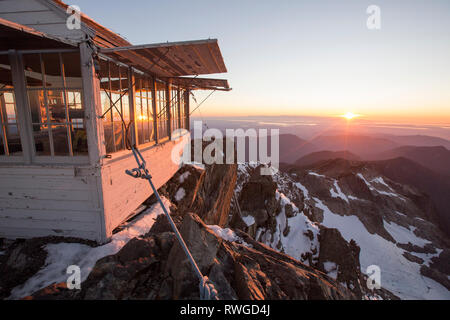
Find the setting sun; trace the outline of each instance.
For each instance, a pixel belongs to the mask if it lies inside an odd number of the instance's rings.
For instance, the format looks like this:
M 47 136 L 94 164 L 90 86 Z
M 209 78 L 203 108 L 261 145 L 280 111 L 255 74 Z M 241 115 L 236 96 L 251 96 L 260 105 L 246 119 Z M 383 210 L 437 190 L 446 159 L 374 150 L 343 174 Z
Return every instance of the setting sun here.
M 348 119 L 346 120 L 350 120 L 354 118 L 360 116 L 357 114 L 355 114 L 351 112 L 347 112 L 347 113 L 341 116 L 342 117 Z

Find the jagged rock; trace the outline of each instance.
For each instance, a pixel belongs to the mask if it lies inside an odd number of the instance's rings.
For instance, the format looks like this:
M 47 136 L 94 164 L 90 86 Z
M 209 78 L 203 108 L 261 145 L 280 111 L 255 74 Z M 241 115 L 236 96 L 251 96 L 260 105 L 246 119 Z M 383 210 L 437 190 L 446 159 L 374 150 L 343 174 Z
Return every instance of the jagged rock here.
M 218 262 L 217 258 L 219 249 L 222 243 L 222 239 L 218 238 L 211 230 L 207 228 L 199 216 L 190 213 L 185 216 L 182 224 L 180 228 L 180 232 L 183 238 L 202 273 L 209 276 L 211 280 L 219 287 L 223 289 L 219 293 L 221 298 L 226 299 L 235 299 L 236 295 L 230 287 L 224 274 L 224 269 L 217 266 Z M 183 298 L 198 298 L 198 280 L 187 258 L 179 244 L 175 243 L 169 254 L 166 272 L 171 275 L 174 281 L 173 294 L 175 299 Z M 209 270 L 215 270 L 211 275 L 207 274 Z
M 173 205 L 171 208 L 171 214 L 176 215 L 183 214 L 189 210 L 194 198 L 197 185 L 204 171 L 203 169 L 188 165 L 184 165 L 178 171 L 169 181 L 158 190 L 160 194 L 169 199 Z M 146 203 L 151 204 L 156 203 L 157 199 L 153 194 Z
M 201 175 L 194 192 L 194 196 L 189 210 L 197 213 L 208 224 L 223 226 L 227 225 L 229 218 L 229 212 L 231 200 L 232 198 L 237 177 L 237 164 L 211 164 L 213 165 L 208 165 Z
M 230 242 L 219 237 L 195 214 L 189 213 L 184 215 L 180 231 L 200 269 L 213 283 L 221 299 L 354 299 L 355 295 L 326 275 L 262 244 L 253 240 L 249 235 L 239 231 L 235 234 L 238 241 Z M 159 230 L 164 230 L 163 225 L 155 228 L 143 237 L 133 239 L 116 254 L 99 260 L 86 281 L 81 284 L 82 290 L 67 290 L 65 284 L 54 284 L 34 294 L 26 299 L 199 299 L 198 280 L 172 232 L 155 233 Z M 155 224 L 163 224 L 161 220 Z
M 403 255 L 404 257 L 410 261 L 420 264 L 423 264 L 424 262 L 424 260 L 423 259 L 416 256 L 408 252 L 404 252 Z
M 446 248 L 440 253 L 441 254 L 437 257 L 431 258 L 432 262 L 429 266 L 448 276 L 450 275 L 450 249 Z
M 277 185 L 273 180 L 272 175 L 260 175 L 260 165 L 252 170 L 249 180 L 243 184 L 239 199 L 239 204 L 243 217 L 252 216 L 256 222 L 251 226 L 244 225 L 240 222 L 241 219 L 236 211 L 230 225 L 230 226 L 247 232 L 254 237 L 256 233 L 257 228 L 264 227 L 274 231 L 276 226 L 276 222 L 275 218 L 280 211 L 280 203 L 276 196 Z
M 427 266 L 423 265 L 420 269 L 420 273 L 424 276 L 428 277 L 438 282 L 444 286 L 450 291 L 450 280 L 447 275 L 439 271 L 440 270 L 433 269 Z
M 67 288 L 66 282 L 62 282 L 60 283 L 56 283 L 49 286 L 38 291 L 31 296 L 24 297 L 22 300 L 69 300 L 67 299 L 74 300 L 80 300 L 80 290 L 71 290 Z
M 341 283 L 345 283 L 347 287 L 352 289 L 356 296 L 361 299 L 365 290 L 362 288 L 360 283 L 362 278 L 361 275 L 359 257 L 360 249 L 354 241 L 347 242 L 337 229 L 332 229 L 324 227 L 320 227 L 319 241 L 320 245 L 318 264 L 319 270 L 326 272 L 324 265 L 326 263 L 334 263 L 337 268 L 336 273 L 337 277 L 336 280 Z
M 190 249 L 200 268 L 219 289 L 219 293 L 223 298 L 254 299 L 332 299 L 355 298 L 352 294 L 347 290 L 316 270 L 259 243 L 243 232 L 237 231 L 237 235 L 243 239 L 244 244 L 229 242 L 217 237 L 203 222 L 196 214 L 189 214 L 185 216 L 180 232 Z M 183 255 L 179 246 L 175 244 L 170 254 L 168 266 L 168 271 L 174 279 L 174 296 L 178 298 L 182 296 L 196 297 L 196 285 L 198 281 L 186 259 Z

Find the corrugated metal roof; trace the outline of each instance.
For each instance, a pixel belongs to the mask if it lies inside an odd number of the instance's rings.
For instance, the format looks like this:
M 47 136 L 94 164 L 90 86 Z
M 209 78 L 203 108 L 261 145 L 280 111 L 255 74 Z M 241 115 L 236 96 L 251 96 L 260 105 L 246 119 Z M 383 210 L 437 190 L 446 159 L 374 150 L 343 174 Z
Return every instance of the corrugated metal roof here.
M 229 86 L 228 81 L 224 79 L 218 79 L 198 78 L 178 77 L 176 78 L 170 78 L 170 83 L 175 85 L 184 87 L 195 90 L 196 89 L 207 89 L 227 91 L 232 90 Z
M 101 49 L 101 53 L 128 65 L 133 66 L 142 71 L 162 77 L 173 77 L 194 75 L 211 74 L 227 72 L 218 44 L 217 39 L 208 39 L 206 40 L 200 40 L 151 44 Z

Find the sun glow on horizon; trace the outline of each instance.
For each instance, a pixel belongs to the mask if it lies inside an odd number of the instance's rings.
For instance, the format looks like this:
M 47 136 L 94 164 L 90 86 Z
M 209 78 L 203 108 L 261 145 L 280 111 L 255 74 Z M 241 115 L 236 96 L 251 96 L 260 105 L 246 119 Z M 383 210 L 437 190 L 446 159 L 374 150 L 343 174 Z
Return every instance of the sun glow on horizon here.
M 351 120 L 355 118 L 361 116 L 359 115 L 351 112 L 347 112 L 346 114 L 340 116 L 348 120 Z

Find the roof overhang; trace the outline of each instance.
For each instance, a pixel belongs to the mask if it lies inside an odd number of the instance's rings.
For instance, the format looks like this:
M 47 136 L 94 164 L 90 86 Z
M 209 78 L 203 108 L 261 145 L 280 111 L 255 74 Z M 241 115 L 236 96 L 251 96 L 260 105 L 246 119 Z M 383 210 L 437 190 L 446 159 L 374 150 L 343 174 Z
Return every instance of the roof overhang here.
M 174 78 L 169 78 L 169 82 L 174 85 L 180 86 L 192 90 L 209 90 L 230 91 L 231 89 L 229 86 L 228 81 L 224 79 L 217 79 L 186 77 L 178 77 Z
M 74 48 L 74 46 L 49 35 L 36 30 L 30 27 L 0 18 L 0 51 L 6 51 L 11 49 L 20 50 L 32 50 L 60 48 Z
M 171 77 L 188 76 L 221 73 L 227 72 L 218 44 L 217 39 L 201 40 L 150 44 L 109 48 L 101 48 L 99 52 L 125 64 L 132 66 L 144 72 L 161 77 Z

